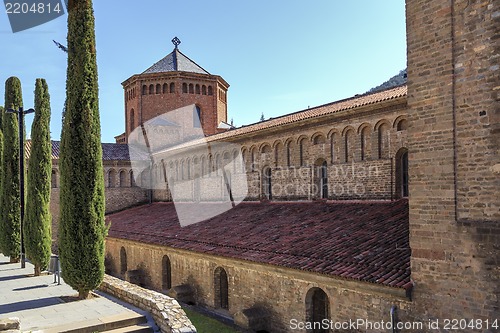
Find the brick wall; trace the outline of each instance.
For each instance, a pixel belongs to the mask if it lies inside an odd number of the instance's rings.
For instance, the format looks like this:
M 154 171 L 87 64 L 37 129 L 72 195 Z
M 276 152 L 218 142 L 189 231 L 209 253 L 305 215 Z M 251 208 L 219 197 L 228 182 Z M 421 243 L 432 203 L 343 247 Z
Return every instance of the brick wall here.
M 211 308 L 215 307 L 215 271 L 220 266 L 226 271 L 228 278 L 228 291 L 229 313 L 238 318 L 243 310 L 256 307 L 264 310 L 269 316 L 264 327 L 259 327 L 270 332 L 291 332 L 290 321 L 294 319 L 302 322 L 306 320 L 307 296 L 313 288 L 321 288 L 328 296 L 330 318 L 335 322 L 342 322 L 359 318 L 372 321 L 390 321 L 390 309 L 394 304 L 399 308 L 400 320 L 407 321 L 406 312 L 411 311 L 412 305 L 406 297 L 403 289 L 392 288 L 366 283 L 355 282 L 302 271 L 197 253 L 164 247 L 108 238 L 106 242 L 107 268 L 109 273 L 120 276 L 120 248 L 125 250 L 128 270 L 141 269 L 144 275 L 144 284 L 155 290 L 162 291 L 162 260 L 166 254 L 170 260 L 172 287 L 188 284 L 195 289 L 195 303 Z M 306 332 L 299 329 L 293 332 Z
M 377 105 L 350 111 L 349 116 L 342 113 L 332 115 L 321 122 L 309 120 L 289 127 L 276 128 L 269 132 L 262 131 L 254 135 L 232 138 L 228 146 L 228 151 L 224 151 L 224 142 L 218 142 L 219 146 L 209 154 L 207 149 L 197 147 L 177 153 L 161 153 L 155 156 L 157 170 L 165 168 L 168 179 L 174 179 L 180 200 L 190 200 L 193 196 L 192 190 L 195 186 L 193 180 L 196 175 L 205 175 L 200 180 L 200 200 L 216 200 L 222 197 L 223 177 L 215 171 L 223 165 L 233 180 L 245 171 L 247 175 L 248 194 L 245 200 L 259 200 L 266 197 L 264 170 L 271 168 L 272 200 L 308 200 L 320 197 L 319 175 L 322 163 L 327 162 L 328 199 L 390 199 L 395 197 L 398 192 L 396 188 L 396 158 L 399 151 L 408 148 L 406 123 L 407 111 L 405 100 L 395 100 L 381 105 Z M 243 169 L 239 161 L 226 161 L 224 155 L 232 157 L 240 151 L 245 165 Z M 167 196 L 157 192 L 155 200 L 168 200 Z M 160 174 L 160 181 L 165 181 Z
M 500 318 L 499 301 L 500 265 L 500 177 L 493 172 L 499 163 L 498 62 L 498 43 L 500 3 L 496 1 L 481 1 L 407 0 L 408 88 L 409 124 L 408 136 L 410 172 L 410 240 L 412 251 L 412 278 L 415 282 L 415 316 L 425 320 L 429 318 L 490 319 Z

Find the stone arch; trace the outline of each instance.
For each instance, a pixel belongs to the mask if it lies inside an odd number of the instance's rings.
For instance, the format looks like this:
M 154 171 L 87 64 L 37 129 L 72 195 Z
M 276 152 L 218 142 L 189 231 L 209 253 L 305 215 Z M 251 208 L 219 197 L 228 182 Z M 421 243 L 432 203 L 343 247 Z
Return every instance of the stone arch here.
M 358 127 L 358 133 L 360 141 L 360 160 L 362 161 L 366 160 L 369 155 L 370 157 L 370 144 L 371 142 L 370 137 L 371 139 L 370 125 L 366 123 L 364 123 Z
M 212 96 L 213 94 L 213 88 L 212 86 L 208 86 L 207 91 L 208 95 Z
M 396 197 L 400 198 L 409 197 L 409 173 L 408 154 L 408 150 L 406 147 L 402 147 L 397 152 L 395 157 L 396 181 L 395 179 L 396 187 Z
M 131 169 L 129 174 L 130 180 L 130 187 L 136 187 L 137 185 L 136 186 L 136 181 L 134 175 L 134 171 L 135 170 Z
M 207 89 L 206 85 L 202 85 L 202 95 L 207 95 Z
M 107 177 L 108 183 L 108 188 L 112 188 L 116 186 L 116 170 L 112 169 L 111 169 L 109 170 L 108 171 Z
M 195 92 L 196 94 L 200 94 L 201 93 L 200 90 L 200 86 L 201 85 L 197 84 L 195 86 Z
M 208 174 L 207 169 L 207 159 L 205 155 L 204 154 L 201 158 L 201 171 L 200 173 L 202 178 L 206 176 Z
M 194 86 L 191 82 L 188 87 L 189 87 L 189 92 L 190 94 L 194 94 Z
M 262 153 L 270 153 L 272 150 L 271 145 L 269 143 L 265 142 L 260 145 L 259 150 Z
M 311 143 L 314 145 L 321 144 L 325 144 L 326 142 L 326 136 L 321 132 L 317 132 L 311 136 Z
M 291 167 L 293 162 L 292 159 L 292 152 L 294 141 L 292 138 L 290 138 L 286 140 L 284 145 L 285 149 L 285 158 L 287 167 Z
M 313 333 L 326 333 L 330 331 L 327 329 L 323 329 L 321 324 L 323 320 L 330 320 L 330 313 L 329 298 L 327 294 L 320 288 L 314 287 L 309 289 L 306 295 L 305 303 L 306 313 L 306 322 L 310 322 L 314 328 L 306 331 Z
M 355 131 L 353 127 L 349 126 L 347 126 L 342 132 L 343 139 L 344 161 L 346 163 L 351 162 L 353 158 L 354 150 Z
M 330 141 L 330 159 L 332 164 L 336 162 L 340 153 L 338 153 L 340 145 L 339 139 L 340 135 L 337 129 L 331 129 L 328 134 L 327 137 Z
M 170 259 L 168 255 L 164 255 L 162 259 L 162 289 L 164 290 L 168 290 L 172 288 L 172 280 L 171 263 Z
M 126 170 L 123 169 L 119 171 L 119 187 L 126 187 L 127 185 L 126 178 L 126 174 L 127 174 Z
M 161 90 L 162 90 L 161 84 L 157 83 L 159 84 L 156 84 L 156 88 L 155 93 L 157 94 L 161 94 Z
M 120 273 L 123 277 L 127 271 L 128 270 L 127 255 L 125 248 L 122 246 L 120 249 Z
M 165 94 L 168 92 L 168 83 L 164 83 L 162 89 L 162 93 Z
M 255 145 L 250 148 L 250 168 L 252 172 L 255 171 L 257 162 L 256 157 L 256 150 L 258 150 L 258 149 Z
M 171 84 L 170 82 L 169 89 L 169 93 L 175 93 L 175 84 L 173 81 Z
M 391 126 L 390 122 L 384 119 L 378 121 L 374 128 L 377 133 L 377 139 L 378 157 L 379 159 L 388 158 L 389 154 L 389 133 Z
M 149 95 L 153 95 L 154 93 L 154 86 L 155 85 L 151 84 L 149 86 Z
M 273 143 L 274 153 L 274 161 L 275 167 L 277 167 L 281 165 L 283 163 L 279 163 L 281 162 L 281 153 L 283 150 L 283 145 L 281 141 L 282 140 L 278 140 Z
M 246 147 L 242 147 L 241 150 L 242 161 L 241 172 L 246 172 L 247 168 L 247 159 L 248 161 L 247 154 L 247 149 Z
M 228 276 L 225 270 L 221 267 L 217 267 L 214 272 L 214 293 L 215 297 L 214 301 L 214 305 L 216 309 L 224 309 L 229 310 L 229 299 Z
M 238 159 L 239 151 L 236 149 L 235 148 L 232 152 L 232 162 L 231 162 L 233 166 L 233 173 L 236 173 L 238 169 Z
M 297 140 L 298 150 L 298 154 L 299 166 L 305 166 L 306 154 L 305 155 L 306 149 L 306 147 L 305 146 L 308 140 L 307 136 L 303 135 L 300 135 Z
M 142 88 L 142 95 L 147 95 L 147 91 L 148 89 L 147 85 L 143 85 Z
M 149 186 L 149 173 L 150 169 L 145 169 L 141 172 L 140 177 L 140 186 L 143 188 L 148 188 Z
M 182 86 L 182 92 L 184 93 L 188 93 L 188 87 L 187 83 L 183 83 Z
M 407 117 L 403 115 L 396 118 L 393 124 L 393 128 L 397 131 L 401 131 L 409 129 L 408 128 L 408 122 Z

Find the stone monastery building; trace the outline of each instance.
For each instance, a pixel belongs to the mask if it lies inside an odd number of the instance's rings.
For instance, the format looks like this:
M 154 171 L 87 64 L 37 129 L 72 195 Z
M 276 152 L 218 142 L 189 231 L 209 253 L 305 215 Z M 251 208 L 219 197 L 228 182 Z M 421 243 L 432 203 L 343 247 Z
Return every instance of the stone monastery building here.
M 123 81 L 125 105 L 125 131 L 114 144 L 103 144 L 108 219 L 112 224 L 106 244 L 106 266 L 109 273 L 172 295 L 182 301 L 201 305 L 233 318 L 239 325 L 261 332 L 328 332 L 320 328 L 308 330 L 299 324 L 330 319 L 334 324 L 359 319 L 375 322 L 391 321 L 391 311 L 401 323 L 415 323 L 418 332 L 445 332 L 444 319 L 473 319 L 475 324 L 461 331 L 495 332 L 494 321 L 500 326 L 500 164 L 499 160 L 500 110 L 499 56 L 500 2 L 491 0 L 406 0 L 408 84 L 377 92 L 356 96 L 236 129 L 227 124 L 227 96 L 229 85 L 222 77 L 209 73 L 176 48 L 172 52 L 142 73 Z M 202 222 L 181 226 L 180 210 L 196 203 L 196 212 L 209 212 L 221 201 L 232 207 Z M 53 201 L 54 229 L 57 229 L 58 183 L 58 142 L 54 142 Z M 132 140 L 142 142 L 146 164 L 136 164 Z M 173 138 L 159 147 L 153 147 L 155 132 Z M 441 321 L 439 329 L 429 329 L 429 319 Z M 355 331 L 383 331 L 359 325 Z M 332 327 L 331 331 L 350 331 L 344 327 Z M 204 132 L 203 137 L 195 137 L 196 130 Z M 172 111 L 181 109 L 182 119 Z M 148 129 L 151 124 L 157 132 Z

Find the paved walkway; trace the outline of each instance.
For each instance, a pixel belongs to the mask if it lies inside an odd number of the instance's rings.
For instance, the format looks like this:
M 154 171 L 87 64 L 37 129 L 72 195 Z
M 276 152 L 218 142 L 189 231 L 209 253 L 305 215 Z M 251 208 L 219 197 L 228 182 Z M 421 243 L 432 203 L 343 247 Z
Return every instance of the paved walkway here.
M 64 303 L 61 296 L 74 296 L 78 293 L 61 280 L 61 286 L 54 282 L 54 275 L 49 275 L 33 277 L 33 267 L 30 263 L 26 263 L 26 268 L 22 270 L 20 263 L 10 264 L 9 258 L 0 254 L 0 318 L 18 317 L 21 322 L 21 331 L 38 331 L 54 327 L 85 321 L 93 321 L 114 316 L 126 316 L 130 314 L 145 314 L 140 310 L 122 302 L 106 294 L 98 292 L 99 297 L 87 300 Z

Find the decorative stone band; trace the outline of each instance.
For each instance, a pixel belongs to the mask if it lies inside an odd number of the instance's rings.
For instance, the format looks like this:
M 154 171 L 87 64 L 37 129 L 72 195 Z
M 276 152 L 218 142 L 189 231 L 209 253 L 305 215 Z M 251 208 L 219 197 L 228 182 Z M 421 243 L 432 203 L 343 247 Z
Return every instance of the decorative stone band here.
M 152 291 L 108 275 L 104 275 L 104 280 L 98 289 L 137 307 L 143 310 L 150 312 L 157 325 L 160 329 L 162 333 L 197 333 L 196 329 L 187 316 L 177 301 L 174 299 L 158 292 Z

